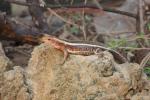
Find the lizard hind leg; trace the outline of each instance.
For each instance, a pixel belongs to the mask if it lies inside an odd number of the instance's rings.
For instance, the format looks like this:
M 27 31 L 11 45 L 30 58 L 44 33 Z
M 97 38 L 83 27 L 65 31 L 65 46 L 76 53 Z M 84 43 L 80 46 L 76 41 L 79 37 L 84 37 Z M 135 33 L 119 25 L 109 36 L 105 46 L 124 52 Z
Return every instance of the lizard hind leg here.
M 102 51 L 100 48 L 97 48 L 94 52 L 94 54 L 99 55 L 103 52 Z
M 98 57 L 103 57 L 104 55 L 103 50 L 101 48 L 97 48 L 94 52 L 95 55 L 98 55 Z M 106 51 L 107 51 L 107 50 L 106 49 Z

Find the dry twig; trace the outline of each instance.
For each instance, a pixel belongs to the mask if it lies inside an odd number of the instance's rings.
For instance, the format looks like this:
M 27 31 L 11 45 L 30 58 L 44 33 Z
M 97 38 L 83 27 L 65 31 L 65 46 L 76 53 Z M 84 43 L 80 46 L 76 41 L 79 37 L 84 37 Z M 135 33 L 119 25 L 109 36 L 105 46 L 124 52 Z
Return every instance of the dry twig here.
M 38 5 L 40 6 L 34 6 L 32 5 L 27 6 L 29 7 L 29 11 L 35 24 L 40 30 L 42 32 L 44 32 L 49 33 L 49 29 L 48 25 L 46 21 L 46 17 L 45 19 L 42 8 L 40 7 L 42 5 L 43 7 L 43 4 L 39 4 L 42 3 L 38 0 L 26 0 L 28 4 L 29 3 L 33 4 L 31 3 Z
M 133 50 L 150 50 L 150 48 L 141 48 L 129 47 L 117 47 L 120 49 Z
M 144 67 L 146 64 L 150 59 L 150 51 L 143 59 L 140 64 L 140 67 L 143 68 L 144 68 Z
M 103 7 L 103 9 L 101 10 L 98 9 L 100 8 L 94 5 L 89 4 L 83 5 L 84 4 L 72 5 L 46 5 L 43 7 L 40 6 L 35 3 L 28 3 L 19 1 L 9 0 L 5 0 L 11 3 L 13 3 L 26 6 L 37 6 L 43 8 L 47 10 L 47 8 L 50 8 L 54 10 L 58 10 L 59 8 L 59 11 L 65 12 L 64 11 L 66 12 L 72 10 L 76 11 L 76 12 L 81 10 L 78 9 L 82 9 L 85 8 L 86 9 L 87 8 L 86 12 L 87 11 L 91 10 L 90 11 L 90 13 L 92 13 L 96 11 L 96 13 L 97 13 L 103 10 L 103 11 L 110 12 L 118 14 L 126 15 L 127 16 L 137 19 L 137 14 L 135 14 L 123 11 L 118 10 L 113 8 Z M 67 7 L 69 10 L 66 10 Z
M 77 24 L 76 24 L 72 21 L 64 19 L 63 17 L 58 14 L 53 10 L 51 8 L 47 8 L 49 12 L 56 16 L 57 17 L 64 22 L 68 24 L 73 25 L 81 29 L 81 27 Z

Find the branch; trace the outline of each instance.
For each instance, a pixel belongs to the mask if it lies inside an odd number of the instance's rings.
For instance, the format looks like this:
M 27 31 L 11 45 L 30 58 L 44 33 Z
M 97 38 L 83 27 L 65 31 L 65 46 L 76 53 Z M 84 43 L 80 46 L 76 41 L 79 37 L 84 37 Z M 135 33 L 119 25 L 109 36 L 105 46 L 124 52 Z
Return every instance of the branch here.
M 25 0 L 28 2 L 26 3 L 31 3 L 32 4 L 33 3 L 37 5 L 39 6 L 37 6 L 29 5 L 29 11 L 32 16 L 32 18 L 35 20 L 33 20 L 36 26 L 40 29 L 41 29 L 41 32 L 45 32 L 48 33 L 49 32 L 49 28 L 47 22 L 46 23 L 46 18 L 44 17 L 42 7 L 41 9 L 39 0 Z
M 143 68 L 144 68 L 146 64 L 150 59 L 150 51 L 143 59 L 140 64 L 140 67 Z
M 39 31 L 39 30 L 34 27 L 26 26 L 22 24 L 21 24 L 18 22 L 13 21 L 9 18 L 3 14 L 1 12 L 0 15 L 0 39 L 11 40 L 19 41 L 21 42 L 25 42 L 31 44 L 38 44 L 39 42 L 39 38 L 40 38 L 42 34 Z
M 57 9 L 55 10 L 60 9 L 60 10 L 63 9 L 61 10 L 68 12 L 66 11 L 70 11 L 65 9 L 67 8 L 71 10 L 72 9 L 79 8 L 83 9 L 81 8 L 89 8 L 95 10 L 100 11 L 104 10 L 102 11 L 110 12 L 123 15 L 131 17 L 137 19 L 137 17 L 138 19 L 137 14 L 130 13 L 128 12 L 122 11 L 115 9 L 106 7 L 102 7 L 102 9 L 98 9 L 100 8 L 92 4 L 84 4 L 86 5 L 82 4 L 70 5 L 46 5 L 43 7 L 39 5 L 36 5 L 38 4 L 31 2 L 33 3 L 19 2 L 21 1 L 6 0 L 7 1 L 11 3 L 13 3 L 25 6 L 35 6 L 40 7 L 46 10 L 48 9 L 46 8 Z M 78 9 L 75 10 L 78 11 Z M 91 13 L 93 13 L 92 11 Z
M 139 0 L 139 9 L 138 7 L 139 11 L 139 25 L 140 31 L 139 29 L 139 34 L 142 33 L 144 33 L 144 13 L 143 8 L 144 4 L 143 0 Z
M 149 50 L 150 52 L 150 48 L 140 48 L 128 47 L 117 47 L 120 49 L 133 50 Z

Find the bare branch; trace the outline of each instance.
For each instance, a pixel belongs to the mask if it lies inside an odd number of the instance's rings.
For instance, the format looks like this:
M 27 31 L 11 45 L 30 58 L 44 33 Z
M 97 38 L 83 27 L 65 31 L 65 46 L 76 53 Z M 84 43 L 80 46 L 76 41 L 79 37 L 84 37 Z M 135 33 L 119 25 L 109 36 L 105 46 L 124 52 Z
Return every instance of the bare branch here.
M 38 1 L 40 0 L 25 0 L 28 2 L 26 3 L 31 3 L 32 5 L 32 3 L 36 5 L 40 5 L 39 6 L 29 5 L 29 9 L 30 13 L 32 16 L 36 26 L 42 31 L 40 32 L 44 32 L 49 33 L 49 29 L 48 24 L 46 21 L 46 19 L 43 14 L 43 12 L 44 12 L 40 6 L 41 6 L 40 2 Z M 43 3 L 42 5 L 43 6 Z
M 11 3 L 13 3 L 26 6 L 35 6 L 40 7 L 47 10 L 47 8 L 51 8 L 51 9 L 55 10 L 59 9 L 59 11 L 66 11 L 66 12 L 73 9 L 74 10 L 78 11 L 80 7 L 81 8 L 83 9 L 84 8 L 89 8 L 93 10 L 99 11 L 102 11 L 102 10 L 108 12 L 110 12 L 123 15 L 131 17 L 137 19 L 137 17 L 138 19 L 137 14 L 135 14 L 123 11 L 118 10 L 113 8 L 104 7 L 103 6 L 101 10 L 100 9 L 100 8 L 95 5 L 91 4 L 85 4 L 87 5 L 80 4 L 76 5 L 78 4 L 74 5 L 46 5 L 43 7 L 42 7 L 37 4 L 32 2 L 33 3 L 19 2 L 21 1 L 5 0 Z M 91 13 L 94 13 L 92 10 Z M 66 10 L 66 8 L 68 9 L 70 10 Z
M 42 34 L 39 31 L 39 30 L 34 27 L 31 27 L 25 26 L 19 23 L 17 23 L 14 21 L 13 21 L 6 16 L 4 14 L 0 13 L 0 39 L 11 40 L 19 41 L 21 42 L 25 42 L 31 44 L 37 44 L 39 43 L 39 39 Z
M 150 59 L 150 51 L 143 59 L 140 64 L 140 67 L 143 68 L 144 68 L 144 67 L 146 64 Z

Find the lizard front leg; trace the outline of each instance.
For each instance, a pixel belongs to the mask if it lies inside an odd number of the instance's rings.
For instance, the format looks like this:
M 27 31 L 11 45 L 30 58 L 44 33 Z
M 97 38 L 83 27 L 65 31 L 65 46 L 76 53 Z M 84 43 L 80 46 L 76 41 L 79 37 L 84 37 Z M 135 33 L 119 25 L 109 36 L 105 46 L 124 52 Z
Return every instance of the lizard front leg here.
M 68 56 L 68 52 L 65 48 L 63 51 L 64 56 L 63 54 L 63 61 L 59 64 L 63 65 L 65 62 Z

